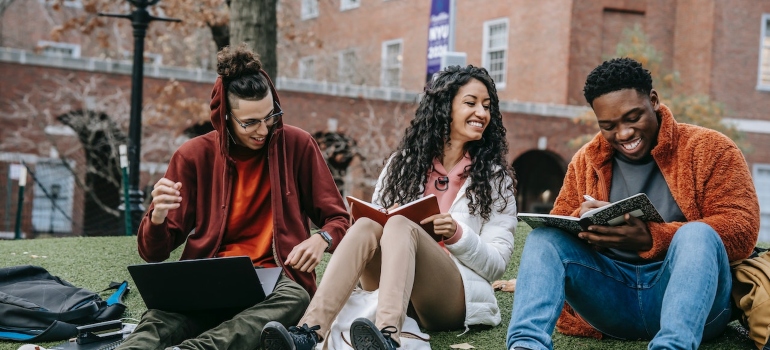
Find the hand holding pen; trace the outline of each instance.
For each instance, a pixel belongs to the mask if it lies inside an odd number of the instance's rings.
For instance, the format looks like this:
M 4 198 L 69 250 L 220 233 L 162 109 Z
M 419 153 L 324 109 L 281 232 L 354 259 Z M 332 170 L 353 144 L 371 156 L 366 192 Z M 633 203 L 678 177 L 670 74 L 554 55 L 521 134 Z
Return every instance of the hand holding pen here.
M 585 200 L 580 206 L 580 211 L 579 215 L 582 215 L 587 211 L 592 209 L 601 207 L 606 205 L 610 202 L 600 201 L 587 194 L 584 194 L 583 197 Z

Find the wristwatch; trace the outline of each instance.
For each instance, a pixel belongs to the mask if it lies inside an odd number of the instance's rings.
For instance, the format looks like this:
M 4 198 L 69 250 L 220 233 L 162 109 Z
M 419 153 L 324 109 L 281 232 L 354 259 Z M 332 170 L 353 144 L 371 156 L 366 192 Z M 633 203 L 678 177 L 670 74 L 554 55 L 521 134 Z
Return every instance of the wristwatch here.
M 316 233 L 322 237 L 324 241 L 326 241 L 328 245 L 324 252 L 327 252 L 331 250 L 333 244 L 333 240 L 329 233 L 325 231 L 319 231 Z

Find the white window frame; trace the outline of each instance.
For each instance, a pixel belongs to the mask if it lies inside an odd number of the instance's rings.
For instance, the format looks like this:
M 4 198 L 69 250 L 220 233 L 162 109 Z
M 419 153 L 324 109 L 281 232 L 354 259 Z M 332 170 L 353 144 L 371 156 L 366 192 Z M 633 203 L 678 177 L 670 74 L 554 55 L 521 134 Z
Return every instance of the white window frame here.
M 316 18 L 319 16 L 319 0 L 302 0 L 301 5 L 301 19 L 306 20 Z
M 298 78 L 304 80 L 312 80 L 312 81 L 316 80 L 315 56 L 308 56 L 300 58 L 298 65 Z
M 757 90 L 770 91 L 770 78 L 764 83 L 762 77 L 763 73 L 763 63 L 767 68 L 766 75 L 770 77 L 770 32 L 767 27 L 770 26 L 770 12 L 762 15 L 761 28 L 761 32 L 759 48 L 759 53 L 757 81 Z M 762 62 L 764 58 L 765 62 Z
M 357 50 L 353 49 L 347 49 L 339 52 L 338 59 L 338 82 L 346 84 L 352 84 L 356 74 L 355 69 L 358 64 L 358 54 Z M 351 65 L 345 59 L 345 55 L 351 53 L 355 56 L 355 61 L 351 64 L 355 66 L 351 68 L 346 66 Z M 352 68 L 352 74 L 345 74 L 351 71 Z
M 502 51 L 505 58 L 503 64 L 502 79 L 495 79 L 496 89 L 501 90 L 505 88 L 507 82 L 508 56 L 508 42 L 510 29 L 509 20 L 508 18 L 502 18 L 484 22 L 483 29 L 482 63 L 482 66 L 486 68 L 489 71 L 490 75 L 497 75 L 497 72 L 492 72 L 490 68 L 489 53 L 495 51 Z M 489 42 L 490 30 L 492 27 L 500 24 L 504 24 L 506 28 L 505 35 L 504 46 L 497 48 L 493 48 L 489 47 Z
M 396 39 L 382 42 L 381 57 L 381 72 L 380 85 L 384 87 L 388 87 L 395 88 L 401 87 L 401 78 L 403 71 L 403 39 Z M 387 55 L 387 51 L 388 47 L 396 44 L 399 45 L 399 53 L 400 59 L 397 58 L 398 63 L 393 65 L 389 64 Z M 395 86 L 387 85 L 385 84 L 388 70 L 396 68 L 399 70 L 398 75 L 397 83 Z
M 770 230 L 767 226 L 766 228 L 765 225 L 770 224 L 770 198 L 765 195 L 767 187 L 762 185 L 764 184 L 759 181 L 765 182 L 765 178 L 760 176 L 759 173 L 770 171 L 770 164 L 753 164 L 753 177 L 759 201 L 760 209 L 760 241 L 764 242 L 768 240 L 767 234 Z
M 65 0 L 61 3 L 66 7 L 74 8 L 78 9 L 82 9 L 83 8 L 82 1 L 80 0 Z M 50 6 L 57 2 L 55 1 L 57 0 L 40 0 L 40 2 Z
M 340 0 L 340 11 L 344 11 L 354 9 L 360 7 L 360 4 L 361 0 Z
M 47 56 L 60 57 L 80 58 L 81 52 L 81 48 L 79 44 L 66 43 L 60 42 L 56 42 L 40 40 L 37 44 L 38 47 L 42 48 L 42 54 Z M 60 54 L 55 54 L 52 52 L 46 52 L 46 48 L 52 48 L 62 50 L 69 50 L 72 52 L 68 55 Z

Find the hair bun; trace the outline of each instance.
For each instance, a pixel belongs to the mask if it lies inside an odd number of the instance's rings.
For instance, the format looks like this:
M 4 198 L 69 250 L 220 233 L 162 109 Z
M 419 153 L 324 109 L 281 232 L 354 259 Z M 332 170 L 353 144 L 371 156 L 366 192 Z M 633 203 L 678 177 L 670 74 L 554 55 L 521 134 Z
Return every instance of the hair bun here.
M 259 55 L 250 50 L 246 44 L 243 43 L 234 48 L 228 47 L 223 48 L 217 55 L 217 72 L 224 80 L 232 80 L 245 75 L 257 75 L 262 67 L 261 63 L 259 59 Z

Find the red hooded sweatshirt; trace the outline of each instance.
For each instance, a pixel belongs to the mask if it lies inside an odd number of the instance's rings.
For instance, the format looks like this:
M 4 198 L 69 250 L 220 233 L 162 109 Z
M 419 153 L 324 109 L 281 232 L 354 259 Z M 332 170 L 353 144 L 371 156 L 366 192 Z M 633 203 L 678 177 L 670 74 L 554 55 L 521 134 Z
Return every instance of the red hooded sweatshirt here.
M 192 139 L 184 143 L 172 156 L 164 178 L 182 183 L 181 193 L 182 201 L 179 209 L 170 210 L 164 223 L 157 225 L 151 224 L 152 205 L 145 215 L 138 229 L 138 252 L 146 262 L 157 262 L 166 260 L 174 249 L 186 242 L 181 260 L 215 257 L 220 248 L 229 213 L 235 167 L 233 159 L 229 155 L 229 143 L 225 132 L 226 96 L 221 77 L 218 77 L 213 88 L 210 119 L 216 131 Z M 349 226 L 349 217 L 338 190 L 316 142 L 311 135 L 301 129 L 284 124 L 279 120 L 268 142 L 268 159 L 274 227 L 273 232 L 273 253 L 277 263 L 289 277 L 306 289 L 312 297 L 316 289 L 315 273 L 305 273 L 283 265 L 294 246 L 310 237 L 309 219 L 333 238 L 332 252 L 341 240 Z M 273 98 L 280 103 L 276 90 L 265 71 L 260 71 L 268 80 Z

